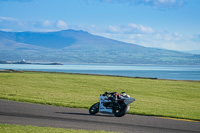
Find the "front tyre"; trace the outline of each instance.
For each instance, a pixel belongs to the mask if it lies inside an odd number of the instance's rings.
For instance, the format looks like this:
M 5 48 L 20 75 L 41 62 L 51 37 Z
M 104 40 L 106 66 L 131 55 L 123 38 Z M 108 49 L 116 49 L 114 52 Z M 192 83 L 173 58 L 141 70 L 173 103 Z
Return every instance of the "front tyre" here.
M 90 107 L 89 112 L 89 113 L 93 115 L 99 112 L 99 104 L 101 103 L 98 102 L 94 104 Z
M 125 113 L 128 113 L 130 106 L 131 105 L 125 105 L 124 103 L 124 108 L 121 110 L 114 110 L 113 113 L 116 117 L 121 117 L 125 115 L 127 114 Z

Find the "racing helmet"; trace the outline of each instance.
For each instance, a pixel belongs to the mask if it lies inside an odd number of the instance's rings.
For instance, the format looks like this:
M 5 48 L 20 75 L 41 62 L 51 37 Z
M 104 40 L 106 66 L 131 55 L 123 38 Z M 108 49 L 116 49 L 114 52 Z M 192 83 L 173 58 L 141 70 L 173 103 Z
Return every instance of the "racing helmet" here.
M 126 92 L 121 92 L 120 95 L 124 97 L 127 96 Z

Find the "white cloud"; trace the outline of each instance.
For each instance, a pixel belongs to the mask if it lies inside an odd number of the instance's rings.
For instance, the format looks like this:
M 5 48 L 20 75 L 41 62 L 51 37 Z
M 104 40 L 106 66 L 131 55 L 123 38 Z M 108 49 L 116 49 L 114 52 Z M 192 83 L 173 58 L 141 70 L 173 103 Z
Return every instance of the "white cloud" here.
M 4 17 L 0 16 L 0 30 L 5 31 L 41 31 L 39 32 L 46 31 L 55 31 L 67 29 L 68 27 L 67 23 L 65 23 L 65 22 L 61 20 L 55 21 L 46 20 L 30 21 L 22 21 L 15 18 L 8 17 Z
M 108 25 L 108 29 L 112 32 L 120 32 L 121 30 L 119 27 L 110 25 L 109 27 Z
M 9 32 L 13 30 L 11 29 L 2 29 L 4 28 L 0 29 L 0 31 L 4 31 Z
M 44 29 L 48 28 L 52 28 L 53 27 L 53 23 L 51 21 L 47 20 L 39 20 L 41 21 L 36 21 L 24 22 L 24 24 L 25 24 L 32 28 L 39 28 L 43 29 L 46 28 Z
M 9 17 L 4 17 L 0 16 L 0 24 L 7 24 L 14 23 L 18 25 L 21 25 L 22 24 L 21 21 L 20 21 L 17 19 Z
M 150 27 L 144 26 L 140 24 L 129 23 L 128 25 L 119 26 L 113 25 L 109 25 L 108 28 L 108 32 L 115 33 L 122 33 L 126 34 L 139 33 L 152 33 L 153 31 L 154 30 Z
M 4 30 L 2 29 L 10 30 L 14 28 L 12 27 L 20 27 L 24 24 L 22 22 L 17 19 L 9 17 L 4 17 L 0 16 L 0 29 Z
M 4 17 L 0 16 L 0 21 L 17 21 L 17 19 L 9 17 Z
M 42 24 L 44 27 L 48 27 L 51 26 L 51 22 L 48 20 L 46 20 L 42 22 Z
M 139 24 L 139 25 L 132 23 L 131 22 L 128 26 L 134 29 L 136 29 L 142 32 L 153 32 L 153 29 L 149 27 L 144 26 Z
M 56 23 L 56 26 L 61 29 L 67 29 L 68 26 L 67 25 L 64 21 L 60 20 Z

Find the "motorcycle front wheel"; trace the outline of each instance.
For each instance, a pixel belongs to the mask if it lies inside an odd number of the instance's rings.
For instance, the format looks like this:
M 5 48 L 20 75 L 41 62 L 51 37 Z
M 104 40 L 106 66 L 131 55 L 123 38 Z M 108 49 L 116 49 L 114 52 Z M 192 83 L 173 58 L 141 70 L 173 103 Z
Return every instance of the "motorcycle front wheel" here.
M 121 110 L 114 110 L 113 113 L 116 117 L 121 117 L 125 115 L 127 114 L 125 113 L 128 113 L 130 106 L 131 105 L 125 105 L 124 103 L 124 108 Z
M 99 104 L 101 103 L 98 102 L 94 104 L 90 107 L 89 112 L 89 113 L 93 115 L 99 112 Z

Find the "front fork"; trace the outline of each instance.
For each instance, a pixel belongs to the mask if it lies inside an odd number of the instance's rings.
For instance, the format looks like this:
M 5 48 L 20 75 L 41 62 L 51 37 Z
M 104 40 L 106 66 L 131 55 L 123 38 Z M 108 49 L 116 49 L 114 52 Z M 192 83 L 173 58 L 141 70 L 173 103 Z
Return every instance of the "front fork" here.
M 117 100 L 113 107 L 113 111 L 114 111 L 118 110 L 119 112 L 124 109 L 125 105 L 125 103 L 119 103 Z

